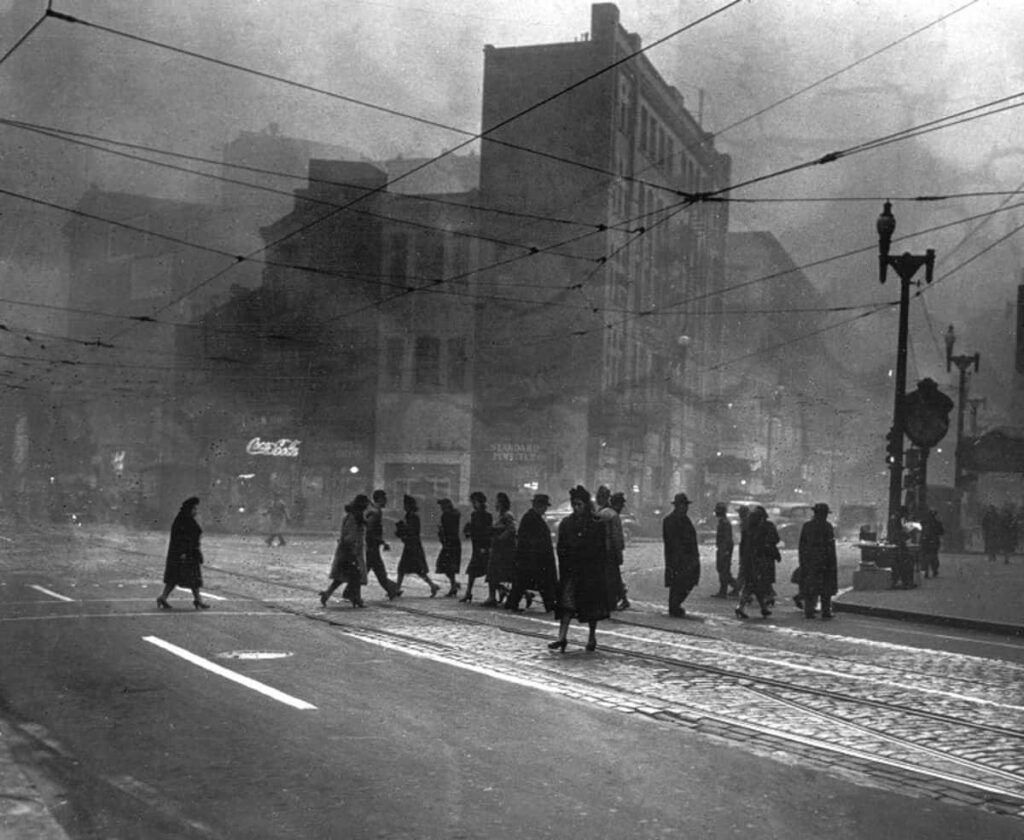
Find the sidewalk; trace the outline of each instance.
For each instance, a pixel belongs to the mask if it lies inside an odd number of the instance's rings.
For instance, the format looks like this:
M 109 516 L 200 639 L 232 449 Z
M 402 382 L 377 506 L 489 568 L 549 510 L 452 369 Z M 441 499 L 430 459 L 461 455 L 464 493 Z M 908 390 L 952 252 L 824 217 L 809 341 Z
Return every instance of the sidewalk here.
M 1024 637 L 1024 558 L 1017 554 L 1007 566 L 1001 559 L 993 563 L 983 554 L 945 554 L 940 557 L 939 578 L 922 579 L 920 586 L 912 590 L 847 591 L 835 600 L 835 610 L 944 625 L 968 629 L 974 629 Z

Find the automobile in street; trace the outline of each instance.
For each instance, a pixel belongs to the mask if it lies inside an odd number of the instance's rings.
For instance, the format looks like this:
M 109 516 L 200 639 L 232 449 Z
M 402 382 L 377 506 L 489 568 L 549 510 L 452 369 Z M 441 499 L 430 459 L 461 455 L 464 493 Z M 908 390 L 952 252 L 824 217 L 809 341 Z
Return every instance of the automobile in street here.
M 780 548 L 794 549 L 798 547 L 800 534 L 803 525 L 813 517 L 813 504 L 808 502 L 798 502 L 794 503 L 773 503 L 764 505 L 770 519 L 775 525 L 780 538 Z
M 544 518 L 552 534 L 552 539 L 556 538 L 559 524 L 563 519 L 572 514 L 571 502 L 565 501 L 556 506 L 550 508 L 544 513 Z M 626 509 L 620 516 L 623 529 L 624 541 L 627 545 L 640 534 L 638 519 Z

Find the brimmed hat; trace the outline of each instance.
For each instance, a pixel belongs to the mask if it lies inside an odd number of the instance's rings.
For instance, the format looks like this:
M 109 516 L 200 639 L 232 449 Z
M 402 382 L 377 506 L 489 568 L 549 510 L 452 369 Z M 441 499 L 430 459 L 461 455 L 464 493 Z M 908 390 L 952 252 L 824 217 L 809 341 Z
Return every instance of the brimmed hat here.
M 437 504 L 442 507 L 451 507 L 453 504 L 451 500 L 447 498 L 444 498 L 437 500 Z
M 815 514 L 822 514 L 827 515 L 831 512 L 828 504 L 821 502 L 823 503 L 817 503 L 813 505 L 812 510 Z
M 487 499 L 486 495 L 480 491 L 474 491 L 469 495 L 470 502 L 475 502 L 486 503 Z
M 616 492 L 611 495 L 610 500 L 611 504 L 614 505 L 620 503 L 624 505 L 626 500 L 624 493 L 620 492 Z
M 715 515 L 727 513 L 727 507 L 726 503 L 722 502 L 717 502 L 714 508 Z
M 551 505 L 551 501 L 549 495 L 545 494 L 535 494 L 532 499 L 532 504 L 543 504 L 549 506 Z
M 685 493 L 677 493 L 673 498 L 673 505 L 677 505 L 684 504 L 689 505 L 690 501 L 688 497 Z

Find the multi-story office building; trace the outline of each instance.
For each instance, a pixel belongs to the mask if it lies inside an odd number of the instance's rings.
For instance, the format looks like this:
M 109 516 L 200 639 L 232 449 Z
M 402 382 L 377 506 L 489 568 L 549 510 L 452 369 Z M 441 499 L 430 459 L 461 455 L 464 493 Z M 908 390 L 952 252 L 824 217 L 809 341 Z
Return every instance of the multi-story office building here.
M 712 331 L 703 295 L 722 284 L 727 215 L 724 204 L 690 200 L 728 185 L 731 163 L 647 56 L 640 53 L 640 38 L 621 27 L 615 4 L 593 4 L 590 36 L 568 43 L 485 49 L 480 195 L 484 205 L 525 214 L 513 223 L 489 220 L 506 238 L 533 253 L 506 248 L 497 267 L 480 275 L 479 286 L 506 300 L 489 301 L 483 314 L 478 366 L 483 408 L 479 415 L 473 453 L 489 483 L 507 488 L 538 483 L 556 492 L 578 481 L 626 490 L 634 507 L 663 502 L 672 491 L 697 491 L 703 454 L 696 410 L 708 387 L 701 372 Z

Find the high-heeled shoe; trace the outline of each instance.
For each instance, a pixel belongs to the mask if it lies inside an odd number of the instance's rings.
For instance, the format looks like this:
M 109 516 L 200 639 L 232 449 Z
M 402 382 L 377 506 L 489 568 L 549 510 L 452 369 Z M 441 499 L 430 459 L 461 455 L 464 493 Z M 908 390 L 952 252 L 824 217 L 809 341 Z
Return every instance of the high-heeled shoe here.
M 322 607 L 326 607 L 329 598 L 329 594 L 325 591 L 321 591 L 319 594 L 319 600 Z
M 740 619 L 746 619 L 750 617 L 745 613 L 743 609 L 738 606 L 735 610 L 736 617 Z
M 459 601 L 461 603 L 468 603 L 472 602 L 472 592 L 467 591 L 466 595 L 462 597 Z
M 534 598 L 534 594 L 528 590 L 525 594 L 525 604 L 526 608 L 530 608 L 533 602 Z
M 431 583 L 430 586 L 430 598 L 434 598 L 437 594 L 441 588 L 439 585 Z
M 457 596 L 460 589 L 460 584 L 456 582 L 457 583 L 453 583 L 445 597 L 453 597 Z
M 547 645 L 548 649 L 553 651 L 558 650 L 564 653 L 567 645 L 567 639 L 559 639 Z
M 210 604 L 199 599 L 193 601 L 195 610 L 205 610 L 210 608 Z
M 161 596 L 162 597 L 157 597 L 156 601 L 158 608 L 167 610 L 171 610 L 172 606 L 169 604 L 165 598 Z
M 592 652 L 596 651 L 597 644 L 595 639 L 591 639 L 586 643 L 585 648 L 585 652 Z

